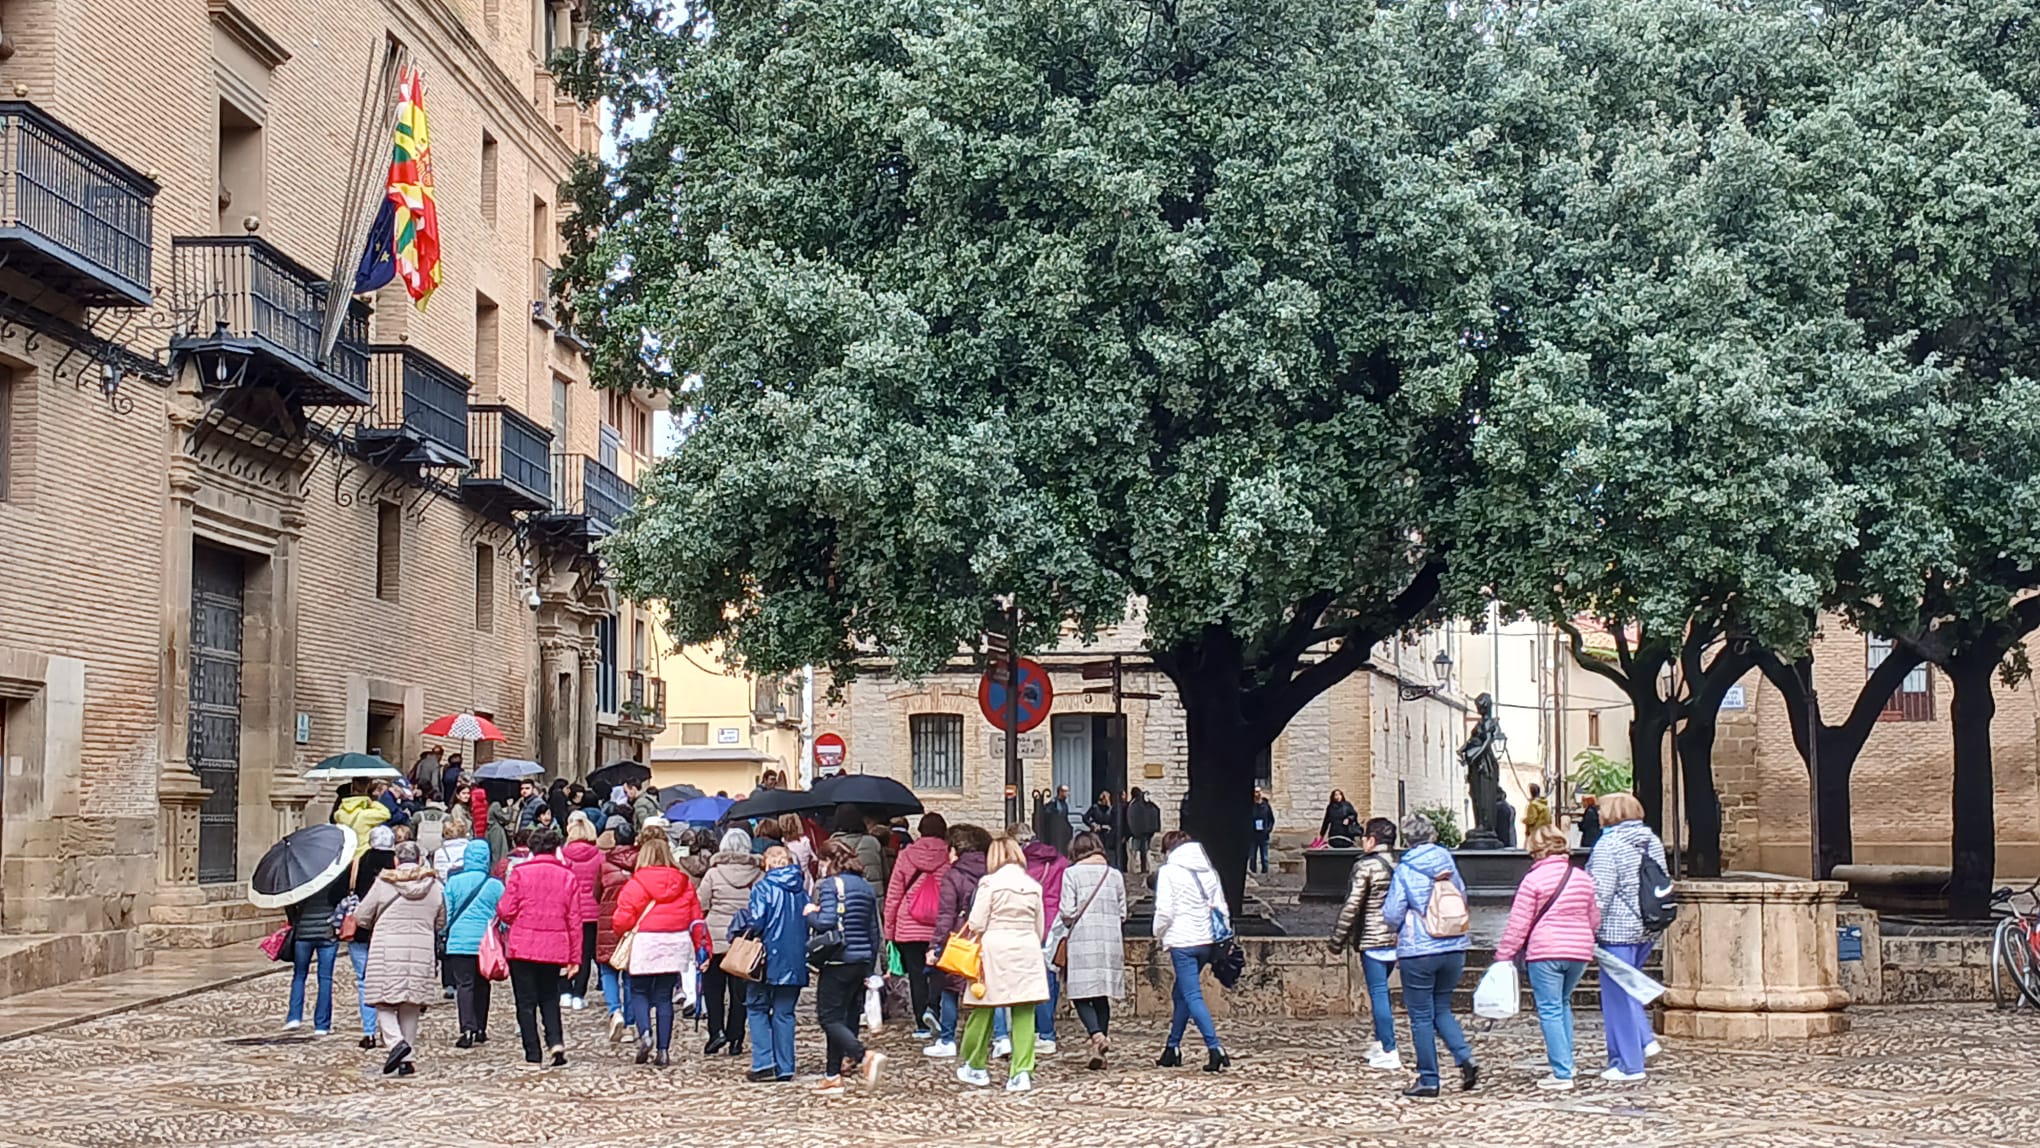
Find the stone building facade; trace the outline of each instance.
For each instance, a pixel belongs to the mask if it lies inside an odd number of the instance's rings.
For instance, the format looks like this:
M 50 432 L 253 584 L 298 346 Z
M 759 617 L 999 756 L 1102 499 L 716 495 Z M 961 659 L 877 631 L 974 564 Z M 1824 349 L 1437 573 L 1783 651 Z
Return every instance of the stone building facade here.
M 116 0 L 0 0 L 0 515 L 0 935 L 68 938 L 67 958 L 99 971 L 140 960 L 141 944 L 216 944 L 268 928 L 242 911 L 248 870 L 276 836 L 323 814 L 331 795 L 301 776 L 323 756 L 371 748 L 403 767 L 429 746 L 417 731 L 439 714 L 470 710 L 492 716 L 507 739 L 464 749 L 474 757 L 532 757 L 570 777 L 617 756 L 642 756 L 663 724 L 662 686 L 648 673 L 650 622 L 609 590 L 593 546 L 630 505 L 636 469 L 650 460 L 653 399 L 592 389 L 583 346 L 557 322 L 546 284 L 559 253 L 560 181 L 600 136 L 594 113 L 557 94 L 543 59 L 586 31 L 568 0 L 509 5 L 487 0 L 220 0 L 182 5 Z M 321 357 L 316 333 L 337 248 L 364 80 L 388 40 L 402 44 L 425 80 L 443 255 L 443 282 L 422 311 L 395 285 L 352 306 L 332 354 Z

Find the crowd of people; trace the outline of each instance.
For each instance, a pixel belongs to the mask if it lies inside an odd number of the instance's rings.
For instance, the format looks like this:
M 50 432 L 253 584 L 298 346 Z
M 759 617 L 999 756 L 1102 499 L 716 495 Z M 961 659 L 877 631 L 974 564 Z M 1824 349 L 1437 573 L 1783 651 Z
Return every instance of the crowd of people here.
M 1061 845 L 1023 823 L 995 831 L 925 813 L 914 827 L 838 805 L 827 828 L 798 813 L 712 828 L 669 823 L 651 786 L 632 783 L 600 800 L 577 784 L 525 785 L 494 800 L 451 777 L 452 806 L 435 801 L 432 780 L 353 784 L 337 799 L 331 818 L 358 830 L 361 848 L 348 873 L 290 910 L 293 969 L 286 1028 L 303 1025 L 308 982 L 317 984 L 313 1030 L 332 1032 L 333 968 L 343 945 L 355 970 L 362 1049 L 383 1051 L 385 1074 L 415 1073 L 423 1009 L 452 1000 L 460 1049 L 488 1044 L 495 984 L 508 980 L 523 1061 L 536 1067 L 567 1064 L 565 1017 L 599 995 L 609 1041 L 641 1065 L 670 1065 L 677 1014 L 706 1027 L 702 1057 L 750 1058 L 746 1080 L 763 1084 L 795 1080 L 801 997 L 810 990 L 823 1096 L 878 1083 L 888 1059 L 866 1036 L 889 1013 L 909 1023 L 926 1059 L 955 1061 L 960 1084 L 989 1086 L 993 1061 L 1005 1060 L 1007 1090 L 1028 1091 L 1041 1058 L 1061 1052 L 1056 1007 L 1067 996 L 1081 1030 L 1080 1060 L 1094 1071 L 1109 1063 L 1113 1003 L 1127 996 L 1122 926 L 1132 906 L 1123 869 L 1132 857 L 1145 868 L 1151 829 L 1138 792 L 1116 805 L 1106 792 Z M 1437 1042 L 1442 1038 L 1468 1090 L 1481 1072 L 1450 1005 L 1470 948 L 1462 877 L 1426 817 L 1361 821 L 1335 793 L 1325 829 L 1354 835 L 1363 850 L 1330 942 L 1335 951 L 1352 950 L 1364 972 L 1373 1032 L 1368 1067 L 1401 1071 L 1388 979 L 1399 972 L 1417 1075 L 1406 1096 L 1436 1096 L 1442 1087 Z M 1638 859 L 1664 856 L 1634 797 L 1602 799 L 1599 841 L 1584 872 L 1571 867 L 1565 836 L 1546 822 L 1528 830 L 1533 865 L 1517 896 L 1494 959 L 1524 964 L 1548 1054 L 1547 1088 L 1571 1089 L 1575 1074 L 1571 996 L 1598 946 L 1640 966 L 1653 942 L 1636 913 Z M 1179 829 L 1162 835 L 1153 883 L 1153 934 L 1173 973 L 1171 1023 L 1156 1065 L 1184 1065 L 1181 1043 L 1194 1025 L 1209 1073 L 1231 1066 L 1203 995 L 1203 977 L 1232 931 L 1226 895 L 1203 846 Z M 1640 1080 L 1654 1047 L 1642 1006 L 1603 980 L 1610 1081 Z M 1273 811 L 1256 791 L 1253 868 L 1260 868 Z

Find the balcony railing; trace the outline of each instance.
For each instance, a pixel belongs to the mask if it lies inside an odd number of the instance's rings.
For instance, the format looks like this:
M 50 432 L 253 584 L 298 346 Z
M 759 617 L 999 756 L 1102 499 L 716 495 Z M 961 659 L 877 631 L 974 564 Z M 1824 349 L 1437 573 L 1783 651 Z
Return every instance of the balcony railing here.
M 468 381 L 424 352 L 404 344 L 378 344 L 370 347 L 373 408 L 356 433 L 365 446 L 399 440 L 411 445 L 400 461 L 422 466 L 469 466 Z
M 548 330 L 556 329 L 558 325 L 551 292 L 553 269 L 542 260 L 534 259 L 532 263 L 530 302 L 533 321 Z
M 627 514 L 636 498 L 635 488 L 593 456 L 562 453 L 553 457 L 553 508 L 556 515 L 582 519 L 589 534 L 600 537 L 611 533 Z
M 372 401 L 368 386 L 367 307 L 351 303 L 333 352 L 322 361 L 319 355 L 326 291 L 326 282 L 258 237 L 180 236 L 173 239 L 174 281 L 178 313 L 191 316 L 190 326 L 172 335 L 171 348 L 184 354 L 221 354 L 220 373 L 204 380 L 207 385 L 240 377 L 242 382 L 278 387 L 309 405 L 366 406 Z M 228 372 L 227 357 L 245 358 L 245 378 Z
M 653 731 L 663 730 L 665 726 L 665 683 L 663 679 L 645 674 L 640 671 L 630 671 L 625 674 L 626 686 L 626 700 L 622 710 L 622 716 Z
M 475 501 L 497 501 L 509 510 L 540 511 L 551 507 L 551 434 L 507 405 L 491 404 L 470 407 L 467 422 L 472 470 L 462 479 L 463 492 Z
M 153 198 L 158 185 L 31 104 L 23 101 L 0 101 L 0 249 L 15 268 L 89 306 L 148 306 L 151 300 Z

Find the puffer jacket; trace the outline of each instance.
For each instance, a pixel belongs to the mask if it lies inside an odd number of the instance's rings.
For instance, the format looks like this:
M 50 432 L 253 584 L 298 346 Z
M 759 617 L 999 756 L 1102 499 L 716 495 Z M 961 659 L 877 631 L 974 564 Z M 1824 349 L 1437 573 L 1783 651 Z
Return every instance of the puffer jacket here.
M 649 933 L 679 933 L 687 931 L 703 914 L 692 880 L 678 868 L 654 865 L 638 868 L 619 894 L 611 923 L 619 935 L 636 929 Z
M 882 843 L 876 837 L 864 832 L 839 831 L 830 837 L 828 841 L 840 841 L 851 847 L 857 854 L 867 880 L 884 884 L 889 880 Z
M 719 954 L 727 951 L 729 927 L 736 916 L 745 908 L 752 888 L 763 875 L 763 870 L 757 858 L 748 853 L 718 852 L 712 856 L 710 865 L 700 884 L 699 897 L 706 923 L 711 935 L 713 952 Z
M 770 870 L 754 885 L 745 909 L 732 922 L 731 933 L 747 929 L 758 929 L 766 954 L 762 983 L 783 987 L 808 985 L 809 979 L 806 948 L 808 931 L 803 911 L 807 902 L 804 876 L 797 865 L 785 865 Z
M 600 849 L 591 841 L 570 841 L 560 849 L 560 858 L 574 873 L 579 880 L 582 900 L 581 907 L 584 921 L 594 922 L 600 910 L 599 898 L 604 857 Z
M 456 955 L 477 955 L 485 929 L 494 917 L 504 890 L 503 883 L 491 875 L 489 868 L 490 849 L 486 839 L 468 839 L 462 866 L 447 883 L 445 894 L 446 911 L 448 915 L 446 952 Z
M 1556 853 L 1535 863 L 1516 891 L 1507 925 L 1495 949 L 1495 962 L 1513 961 L 1519 956 L 1528 961 L 1592 959 L 1600 913 L 1591 876 L 1571 868 L 1569 855 Z
M 806 917 L 811 931 L 818 933 L 841 926 L 846 946 L 840 959 L 829 964 L 859 966 L 878 972 L 878 962 L 883 950 L 876 893 L 868 881 L 855 873 L 821 877 L 815 882 L 815 902 L 818 911 Z
M 601 874 L 601 883 L 598 901 L 596 959 L 606 961 L 612 956 L 621 935 L 613 927 L 613 915 L 622 890 L 628 883 L 634 871 L 638 854 L 637 845 L 613 846 L 606 854 Z
M 1056 920 L 1060 910 L 1064 873 L 1071 863 L 1058 848 L 1039 841 L 1024 846 L 1025 866 L 1028 875 L 1042 888 L 1045 919 L 1050 922 Z
M 955 861 L 942 875 L 937 917 L 929 952 L 931 957 L 938 955 L 948 939 L 967 918 L 976 890 L 986 873 L 987 855 L 979 850 L 959 854 Z M 969 989 L 962 978 L 946 973 L 938 973 L 942 987 L 947 991 L 962 993 Z
M 510 959 L 569 966 L 580 964 L 582 939 L 578 877 L 554 854 L 537 854 L 510 870 L 498 908 L 499 917 L 510 925 L 505 951 Z
M 362 1000 L 372 1005 L 433 1004 L 443 999 L 434 950 L 436 934 L 446 915 L 439 882 L 430 865 L 422 864 L 386 869 L 359 905 L 357 919 L 375 927 L 361 984 Z
M 1229 910 L 1222 884 L 1201 844 L 1191 841 L 1179 845 L 1169 853 L 1164 865 L 1157 871 L 1152 932 L 1163 949 L 1173 950 L 1193 948 L 1214 943 L 1210 911 L 1217 908 L 1229 921 Z
M 1466 950 L 1470 947 L 1470 934 L 1441 938 L 1432 937 L 1423 923 L 1434 881 L 1441 875 L 1449 875 L 1452 884 L 1463 893 L 1465 886 L 1451 853 L 1433 841 L 1414 847 L 1404 853 L 1391 881 L 1389 894 L 1382 907 L 1382 917 L 1396 932 L 1396 946 L 1399 959 Z
M 1353 866 L 1348 895 L 1340 912 L 1331 937 L 1331 948 L 1334 953 L 1349 948 L 1357 952 L 1393 949 L 1396 943 L 1395 930 L 1382 918 L 1382 908 L 1386 900 L 1395 869 L 1395 862 L 1385 850 L 1362 855 Z
M 1585 871 L 1592 877 L 1600 915 L 1596 938 L 1603 944 L 1639 944 L 1653 940 L 1657 936 L 1643 927 L 1639 911 L 1640 867 L 1644 856 L 1649 856 L 1662 868 L 1666 862 L 1664 847 L 1657 835 L 1643 821 L 1627 821 L 1605 828 L 1589 855 Z
M 887 937 L 896 942 L 926 942 L 935 938 L 935 925 L 914 920 L 909 910 L 917 884 L 924 880 L 939 880 L 950 864 L 947 841 L 938 836 L 919 838 L 901 850 L 887 885 L 882 915 Z
M 357 839 L 355 854 L 357 859 L 368 850 L 371 830 L 391 820 L 389 808 L 381 802 L 372 797 L 364 795 L 351 795 L 341 800 L 331 819 L 333 823 L 354 829 Z
M 333 911 L 352 892 L 348 874 L 343 870 L 332 882 L 306 899 L 285 909 L 286 918 L 293 927 L 292 939 L 315 944 L 327 944 L 336 942 L 335 924 L 332 918 Z

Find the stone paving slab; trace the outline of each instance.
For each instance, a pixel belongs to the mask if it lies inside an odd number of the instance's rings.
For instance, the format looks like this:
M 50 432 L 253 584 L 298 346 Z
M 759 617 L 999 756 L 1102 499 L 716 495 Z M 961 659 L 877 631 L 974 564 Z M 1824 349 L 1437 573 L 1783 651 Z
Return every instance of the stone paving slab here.
M 702 1144 L 895 1148 L 904 1141 L 954 1148 L 1132 1148 L 1433 1148 L 1441 1142 L 1478 1148 L 1730 1146 L 1741 1148 L 1970 1148 L 2022 1141 L 2040 1122 L 2040 1098 L 2039 1017 L 1959 1004 L 1858 1010 L 1855 1031 L 1803 1053 L 1674 1045 L 1642 1085 L 1613 1086 L 1590 1077 L 1603 1061 L 1596 1014 L 1580 1015 L 1582 1085 L 1569 1095 L 1535 1089 L 1542 1044 L 1530 1019 L 1468 1029 L 1488 1074 L 1480 1091 L 1413 1103 L 1397 1096 L 1405 1077 L 1367 1071 L 1357 1055 L 1367 1038 L 1364 1023 L 1232 1019 L 1221 1028 L 1237 1064 L 1223 1075 L 1151 1066 L 1162 1028 L 1146 1018 L 1121 1029 L 1112 1068 L 1091 1074 L 1074 1055 L 1043 1060 L 1030 1095 L 963 1088 L 953 1080 L 954 1061 L 929 1061 L 903 1028 L 881 1035 L 876 1045 L 894 1056 L 879 1087 L 828 1100 L 810 1095 L 811 1083 L 752 1085 L 741 1080 L 748 1061 L 701 1057 L 697 1030 L 682 1021 L 671 1069 L 639 1068 L 603 1038 L 600 1010 L 568 1014 L 569 1067 L 535 1070 L 522 1064 L 507 994 L 497 1001 L 486 1048 L 453 1050 L 451 1006 L 430 1009 L 415 1078 L 381 1077 L 381 1055 L 356 1048 L 352 979 L 343 965 L 332 1038 L 279 1031 L 287 979 L 273 976 L 182 996 L 0 1044 L 0 1075 L 20 1102 L 0 1131 L 0 1144 L 90 1148 L 137 1145 L 441 1148 L 448 1144 L 652 1148 Z M 821 1039 L 805 1008 L 799 1037 L 804 1071 L 820 1067 Z

